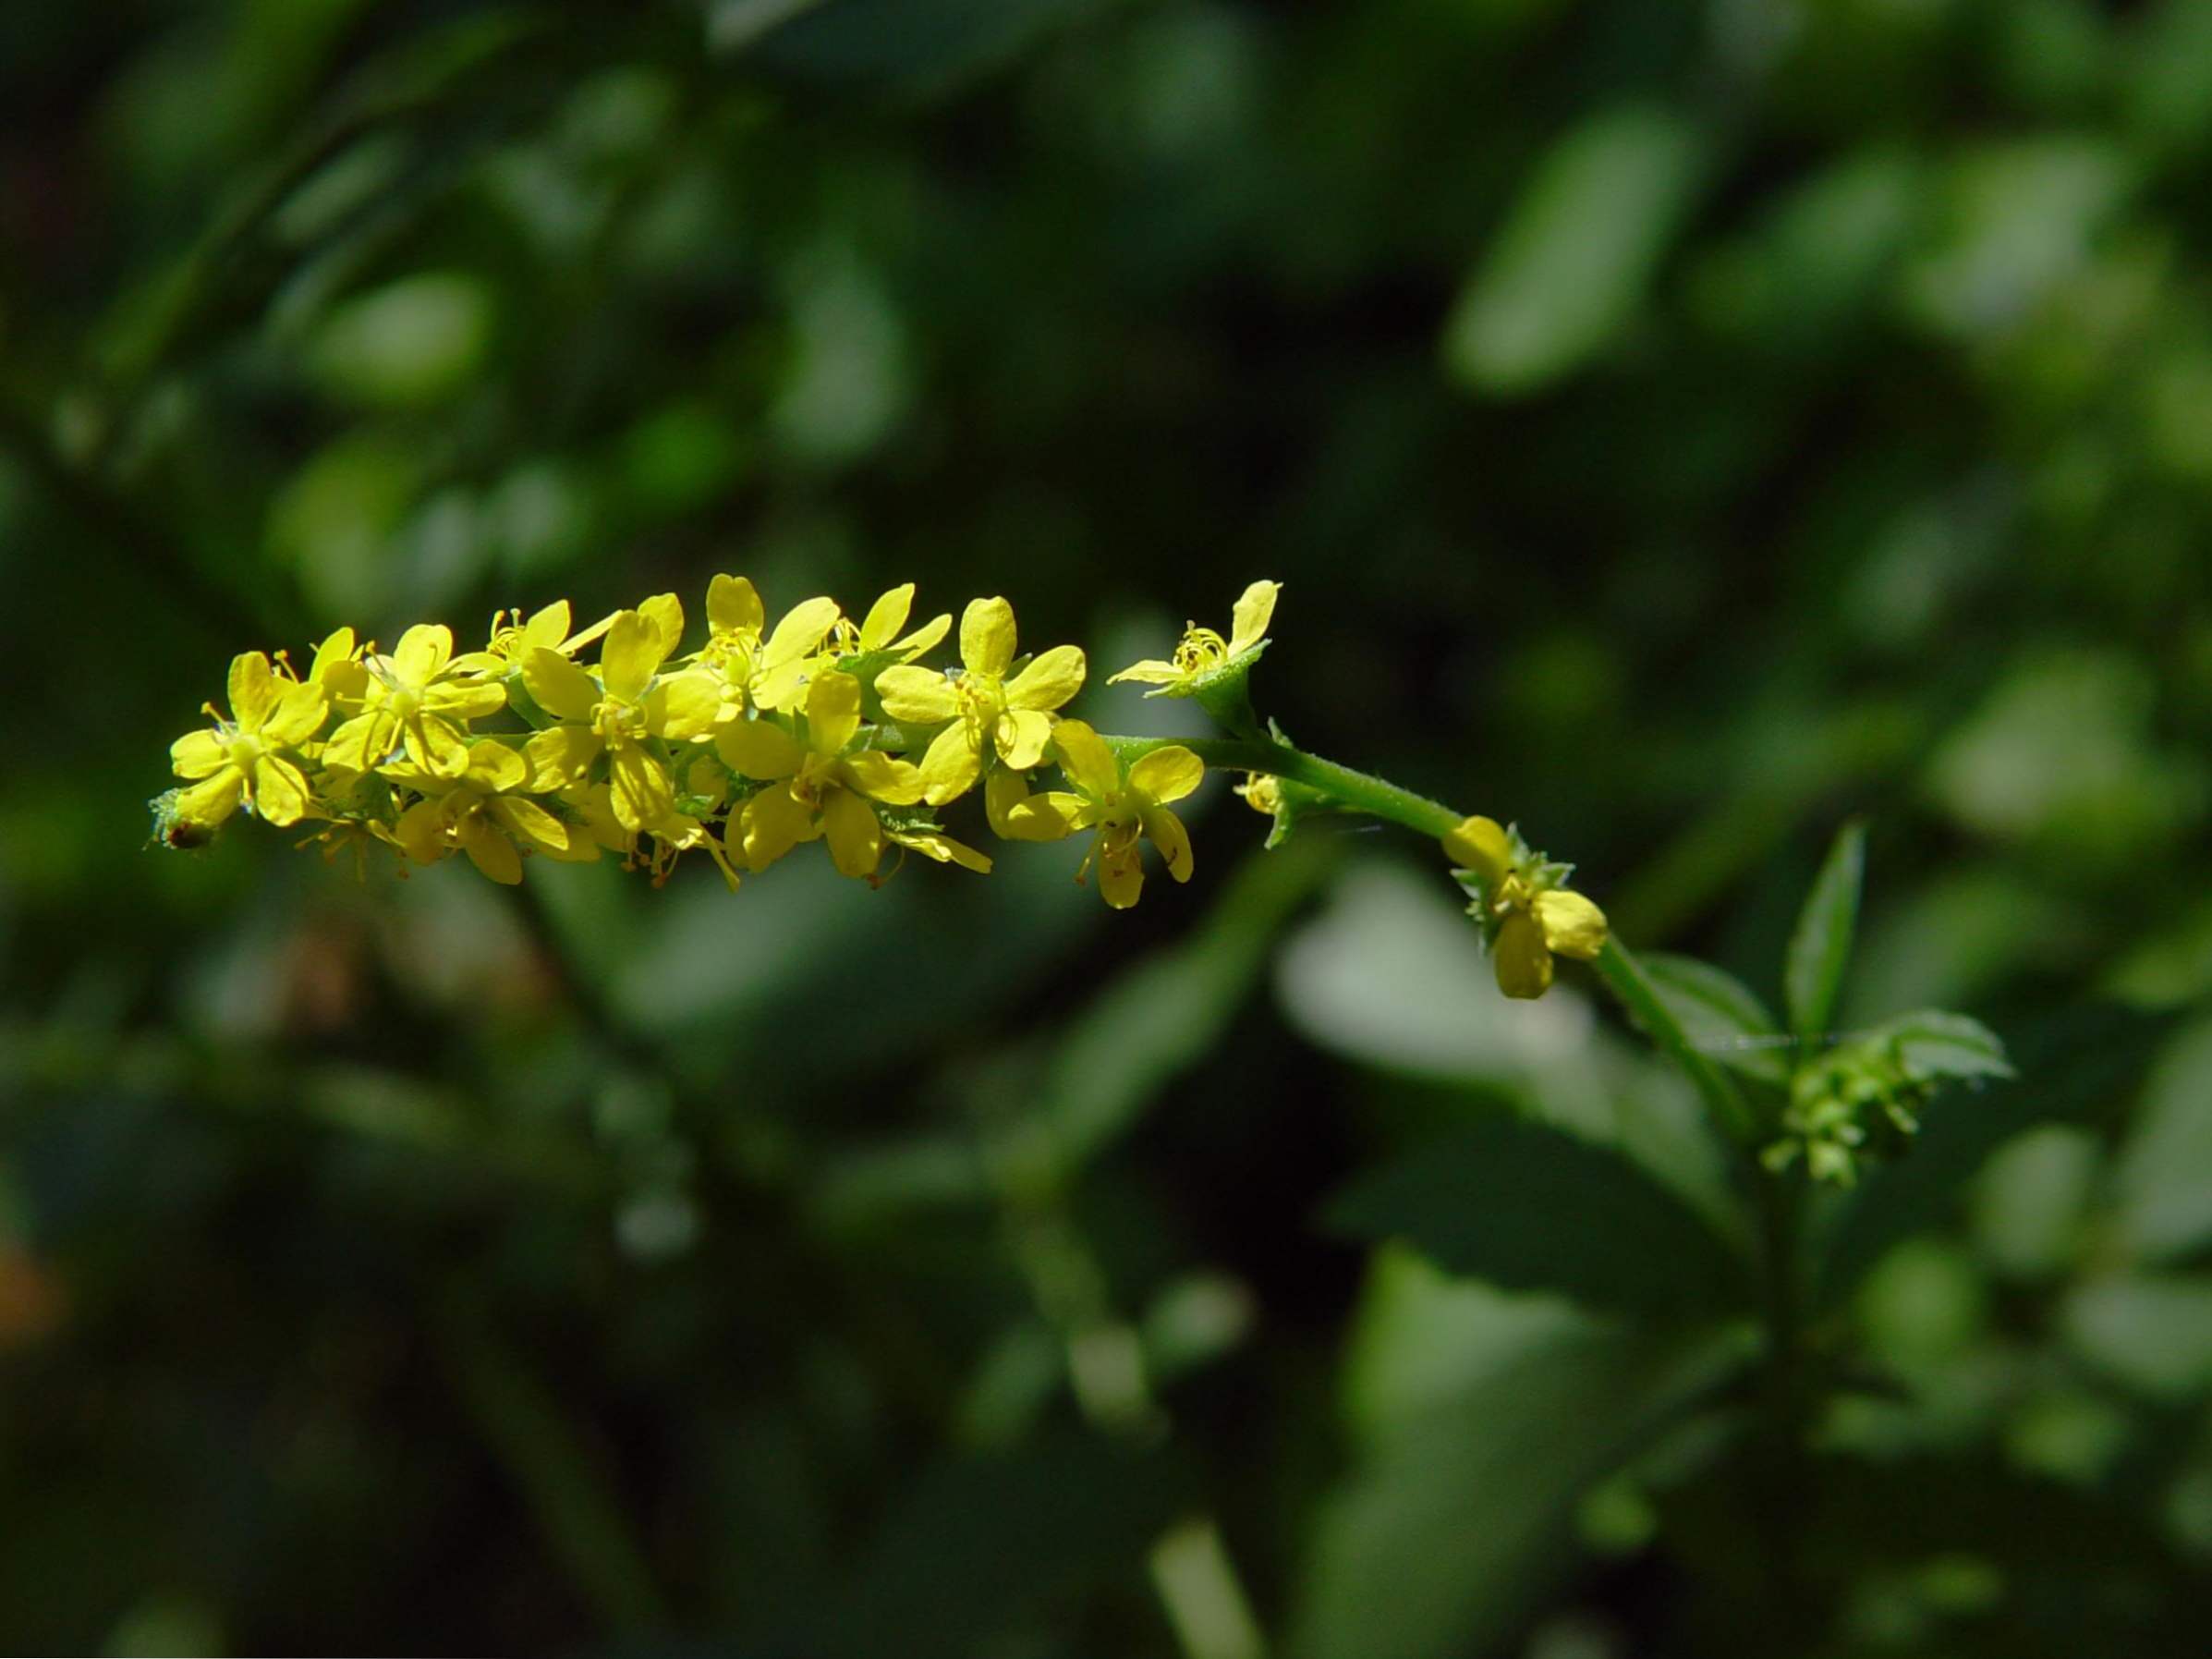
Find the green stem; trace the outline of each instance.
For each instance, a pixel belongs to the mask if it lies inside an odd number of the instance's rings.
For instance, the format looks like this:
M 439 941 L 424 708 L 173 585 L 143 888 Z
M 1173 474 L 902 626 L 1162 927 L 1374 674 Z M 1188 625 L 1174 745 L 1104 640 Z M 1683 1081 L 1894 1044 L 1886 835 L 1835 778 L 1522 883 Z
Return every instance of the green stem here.
M 1209 766 L 1265 774 L 1300 783 L 1324 793 L 1343 808 L 1391 822 L 1428 838 L 1440 838 L 1456 828 L 1465 816 L 1450 807 L 1384 780 L 1307 753 L 1281 741 L 1230 738 L 1171 739 L 1109 736 L 1104 739 L 1125 762 L 1160 748 L 1177 746 L 1188 749 Z M 1728 1073 L 1695 1046 L 1629 951 L 1610 939 L 1594 966 L 1620 1004 L 1689 1079 L 1719 1128 L 1732 1143 L 1746 1148 L 1760 1135 L 1757 1118 Z

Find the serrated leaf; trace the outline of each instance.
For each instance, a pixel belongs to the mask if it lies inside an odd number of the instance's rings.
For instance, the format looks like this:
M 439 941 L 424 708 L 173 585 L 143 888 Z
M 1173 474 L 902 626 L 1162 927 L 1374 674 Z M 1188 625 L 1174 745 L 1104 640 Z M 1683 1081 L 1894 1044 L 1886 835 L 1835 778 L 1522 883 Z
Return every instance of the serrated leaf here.
M 1328 1224 L 1341 1231 L 1370 1239 L 1404 1238 L 1442 1267 L 1508 1289 L 1558 1293 L 1593 1309 L 1655 1318 L 1679 1318 L 1726 1311 L 1744 1303 L 1746 1281 L 1741 1262 L 1695 1213 L 1628 1158 L 1548 1125 L 1501 1113 L 1355 1179 L 1328 1208 Z
M 1831 1019 L 1850 956 L 1863 881 L 1866 832 L 1864 823 L 1854 820 L 1842 826 L 1809 892 L 1788 946 L 1785 970 L 1785 993 L 1793 1031 L 1804 1039 L 1825 1035 Z
M 1685 121 L 1663 110 L 1634 106 L 1605 112 L 1563 137 L 1540 159 L 1452 312 L 1443 340 L 1444 361 L 1456 378 L 1480 391 L 1509 396 L 1534 391 L 1576 369 L 1607 345 L 1631 318 L 1686 209 L 1701 169 L 1702 145 Z
M 1694 1046 L 1740 1073 L 1779 1086 L 1787 1082 L 1791 1061 L 1782 1043 L 1762 1041 L 1781 1037 L 1780 1024 L 1753 991 L 1726 971 L 1693 958 L 1665 953 L 1645 953 L 1638 958 L 1645 973 Z

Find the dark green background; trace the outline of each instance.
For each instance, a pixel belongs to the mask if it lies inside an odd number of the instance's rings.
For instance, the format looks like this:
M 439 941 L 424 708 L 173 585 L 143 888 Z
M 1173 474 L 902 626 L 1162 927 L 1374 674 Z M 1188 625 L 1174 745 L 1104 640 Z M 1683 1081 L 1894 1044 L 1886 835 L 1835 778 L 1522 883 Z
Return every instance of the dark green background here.
M 517 5 L 97 1 L 0 8 L 0 1642 L 15 1650 L 1234 1657 L 1218 1635 L 1180 1649 L 1145 1563 L 1164 1529 L 1210 1517 L 1273 1649 L 1319 1659 L 1736 1653 L 2167 1654 L 2194 1645 L 2212 1549 L 2212 911 L 2206 840 L 2212 702 L 2212 8 L 2061 0 L 1387 0 L 1358 6 L 930 0 Z M 1432 848 L 1342 825 L 1263 857 L 1258 822 L 1215 783 L 1193 812 L 1198 877 L 1119 918 L 1070 883 L 1074 848 L 1009 848 L 991 880 L 920 866 L 875 894 L 804 858 L 745 886 L 536 868 L 521 906 L 459 867 L 356 884 L 243 819 L 201 857 L 147 851 L 144 803 L 234 652 L 444 618 L 471 639 L 495 606 L 571 595 L 584 615 L 745 571 L 776 605 L 918 580 L 926 613 L 1003 592 L 1031 644 L 1084 643 L 1102 728 L 1168 732 L 1183 710 L 1096 683 L 1265 575 L 1286 582 L 1258 700 L 1305 746 L 1505 819 L 1579 870 L 1631 943 L 1708 954 L 1768 993 L 1793 911 L 1837 821 L 1871 818 L 1869 902 L 1845 1026 L 1928 1003 L 1971 1010 L 2011 1042 L 2024 1081 L 1939 1103 L 1926 1146 L 1849 1219 L 1868 1278 L 1837 1308 L 1869 1371 L 1779 1492 L 1732 1447 L 1726 1413 L 1679 1426 L 1708 1354 L 1347 1241 L 1321 1215 L 1356 1171 L 1514 1106 L 1608 1140 L 1683 1136 L 1684 1097 L 1576 978 L 1535 1007 L 1501 1003 Z M 1579 1256 L 1607 1214 L 1558 1214 Z

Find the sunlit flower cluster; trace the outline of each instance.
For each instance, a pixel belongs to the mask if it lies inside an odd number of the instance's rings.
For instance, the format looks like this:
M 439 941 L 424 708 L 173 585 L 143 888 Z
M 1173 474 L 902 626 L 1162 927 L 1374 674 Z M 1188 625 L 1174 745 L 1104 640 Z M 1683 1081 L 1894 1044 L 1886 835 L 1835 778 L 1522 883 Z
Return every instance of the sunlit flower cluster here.
M 856 620 L 830 597 L 806 599 L 773 623 L 750 580 L 720 574 L 705 594 L 705 639 L 687 652 L 684 605 L 666 593 L 576 631 L 568 603 L 495 616 L 483 649 L 462 651 L 444 625 L 410 627 L 387 653 L 342 628 L 317 647 L 303 675 L 284 653 L 240 654 L 230 667 L 227 710 L 206 704 L 211 725 L 177 739 L 170 754 L 181 784 L 154 801 L 157 838 L 173 847 L 201 846 L 239 810 L 363 857 L 380 847 L 418 866 L 461 854 L 494 882 L 518 883 L 529 858 L 589 862 L 610 853 L 662 880 L 685 852 L 711 860 L 730 886 L 817 840 L 842 874 L 880 883 L 905 852 L 986 873 L 991 859 L 946 829 L 939 814 L 980 787 L 987 822 L 1001 838 L 1039 842 L 1095 832 L 1083 871 L 1117 909 L 1135 903 L 1144 881 L 1139 843 L 1150 839 L 1177 882 L 1191 875 L 1190 841 L 1170 807 L 1203 778 L 1199 758 L 1182 745 L 1135 745 L 1129 757 L 1062 712 L 1085 684 L 1086 655 L 1072 644 L 1023 655 L 1011 604 L 997 596 L 970 603 L 960 622 L 957 667 L 940 670 L 920 661 L 952 631 L 949 614 L 908 631 L 914 586 L 890 591 Z M 1032 787 L 1048 766 L 1063 775 L 1065 789 Z

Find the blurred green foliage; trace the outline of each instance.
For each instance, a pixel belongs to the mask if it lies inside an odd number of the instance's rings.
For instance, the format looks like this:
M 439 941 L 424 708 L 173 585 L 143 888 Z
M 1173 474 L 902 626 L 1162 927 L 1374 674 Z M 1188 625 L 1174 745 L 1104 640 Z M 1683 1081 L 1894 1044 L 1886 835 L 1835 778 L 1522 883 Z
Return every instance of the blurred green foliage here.
M 19 1650 L 1078 1655 L 2165 1654 L 2190 1651 L 2212 1543 L 2212 8 L 2072 0 L 1387 0 L 1352 8 L 1173 0 L 119 0 L 0 7 L 0 586 L 10 686 L 0 768 L 0 1638 Z M 520 909 L 452 868 L 359 885 L 248 825 L 191 859 L 146 852 L 143 803 L 232 653 L 573 594 L 588 616 L 733 567 L 781 602 L 919 579 L 927 604 L 1006 592 L 1031 630 L 1118 665 L 1265 575 L 1287 583 L 1258 695 L 1302 744 L 1505 819 L 1572 859 L 1629 941 L 1718 962 L 1666 980 L 1706 1039 L 1768 1030 L 1794 919 L 1840 821 L 1866 819 L 1866 909 L 1832 1021 L 1849 1032 L 1925 1006 L 1966 1006 L 2008 1039 L 2021 1081 L 1939 1098 L 1914 1151 L 1812 1215 L 1817 1320 L 1853 1336 L 1866 1366 L 1789 1458 L 1742 1432 L 1726 1180 L 1684 1088 L 1574 984 L 1529 1007 L 1502 1004 L 1433 850 L 1326 820 L 1275 854 L 1218 784 L 1196 823 L 1199 880 L 1110 918 L 1051 849 L 1019 849 L 988 883 L 912 869 L 880 894 L 796 866 L 746 887 L 535 867 Z M 1840 989 L 1817 952 L 1789 972 L 1791 1019 L 1818 1028 Z M 1100 725 L 1167 732 L 1177 710 L 1093 689 Z M 1709 1262 L 1693 1306 L 1627 1248 Z

